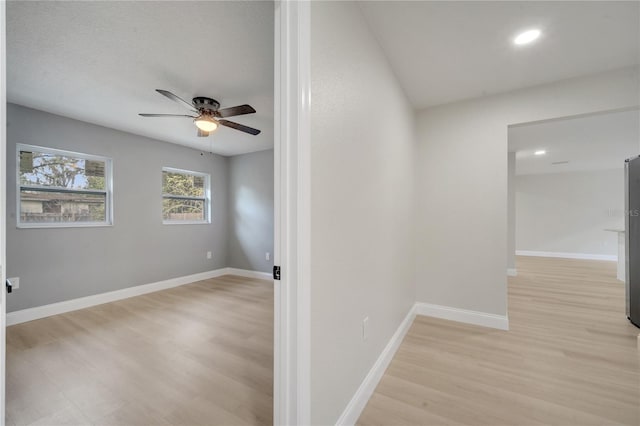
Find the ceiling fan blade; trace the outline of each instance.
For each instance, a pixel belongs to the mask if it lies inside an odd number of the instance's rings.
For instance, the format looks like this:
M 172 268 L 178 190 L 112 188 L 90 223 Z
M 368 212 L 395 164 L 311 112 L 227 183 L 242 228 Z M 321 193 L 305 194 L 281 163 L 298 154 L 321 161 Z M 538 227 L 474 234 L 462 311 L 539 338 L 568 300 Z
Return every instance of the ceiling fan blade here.
M 139 116 L 146 117 L 183 117 L 196 118 L 195 116 L 187 115 L 167 114 L 152 114 L 140 113 Z
M 252 135 L 257 135 L 262 131 L 247 126 L 241 125 L 241 124 L 226 120 L 218 120 L 219 123 L 224 126 L 228 127 L 248 133 Z
M 197 131 L 197 136 L 200 137 L 208 137 L 210 133 L 211 132 L 206 132 L 198 128 Z
M 196 112 L 198 112 L 197 111 L 191 103 L 187 102 L 176 95 L 168 91 L 161 89 L 156 89 L 157 92 L 174 101 L 184 106 L 190 110 Z
M 247 114 L 251 114 L 256 112 L 254 108 L 247 104 L 236 106 L 234 107 L 226 108 L 218 110 L 216 116 L 224 118 L 234 116 Z

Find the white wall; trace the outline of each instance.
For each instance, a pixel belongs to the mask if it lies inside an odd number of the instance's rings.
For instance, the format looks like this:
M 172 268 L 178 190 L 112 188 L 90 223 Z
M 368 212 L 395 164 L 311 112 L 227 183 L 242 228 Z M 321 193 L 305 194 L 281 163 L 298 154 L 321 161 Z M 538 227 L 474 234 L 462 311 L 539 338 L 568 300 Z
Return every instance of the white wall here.
M 383 54 L 366 25 L 357 6 L 351 2 L 311 2 L 311 356 L 311 420 L 314 425 L 334 424 L 381 352 L 408 312 L 416 298 L 412 271 L 414 115 Z M 369 316 L 370 334 L 365 342 L 362 338 L 362 320 Z
M 603 230 L 609 228 L 624 228 L 624 169 L 620 168 L 613 170 L 605 170 L 565 173 L 523 175 L 515 177 L 516 197 L 516 250 L 603 255 L 617 255 L 617 234 Z
M 507 125 L 635 106 L 640 103 L 638 95 L 640 87 L 637 67 L 516 91 L 501 95 L 477 99 L 430 108 L 420 112 L 417 119 L 418 139 L 416 192 L 417 210 L 416 276 L 418 301 L 502 315 L 507 313 L 506 271 L 507 263 Z

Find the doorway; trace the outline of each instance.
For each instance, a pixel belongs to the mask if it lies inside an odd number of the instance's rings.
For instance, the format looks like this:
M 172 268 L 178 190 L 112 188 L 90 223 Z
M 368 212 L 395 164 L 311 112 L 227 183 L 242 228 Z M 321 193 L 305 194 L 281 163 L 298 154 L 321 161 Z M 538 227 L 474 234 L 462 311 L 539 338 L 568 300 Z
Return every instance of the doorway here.
M 620 327 L 625 327 L 624 301 L 625 261 L 624 234 L 625 229 L 624 170 L 625 159 L 637 155 L 640 125 L 637 107 L 521 124 L 510 126 L 508 132 L 509 153 L 508 210 L 509 228 L 508 255 L 509 295 L 518 294 L 522 283 L 536 284 L 541 297 L 549 297 L 549 301 L 567 298 L 567 303 L 596 306 L 604 297 L 612 305 L 601 308 L 615 311 Z
M 619 252 L 618 233 L 624 229 L 624 160 L 636 154 L 639 126 L 637 109 L 618 111 L 612 111 L 533 123 L 525 123 L 509 127 L 509 236 L 510 240 L 508 274 L 517 275 L 517 269 L 513 263 L 516 255 L 522 256 L 605 261 L 617 261 Z M 618 277 L 622 282 L 625 278 L 618 273 Z
M 153 135 L 143 135 L 146 142 L 136 143 L 138 134 L 134 133 L 127 135 L 124 133 L 129 133 L 127 129 L 121 130 L 117 139 L 123 139 L 117 143 L 109 144 L 105 132 L 110 133 L 103 128 L 109 123 L 102 123 L 98 122 L 98 124 L 103 124 L 102 130 L 97 130 L 92 127 L 94 124 L 89 118 L 85 118 L 85 121 L 81 119 L 85 117 L 76 117 L 72 113 L 64 112 L 58 112 L 58 115 L 51 117 L 47 107 L 42 106 L 40 111 L 24 111 L 28 109 L 33 110 L 35 108 L 26 108 L 23 106 L 10 107 L 14 110 L 12 114 L 13 129 L 20 129 L 24 127 L 19 125 L 22 120 L 35 117 L 37 122 L 44 124 L 48 122 L 52 123 L 60 128 L 65 127 L 65 136 L 69 136 L 64 138 L 58 137 L 56 139 L 54 131 L 49 139 L 44 142 L 39 142 L 39 146 L 46 145 L 48 141 L 51 143 L 63 141 L 62 143 L 77 144 L 74 146 L 53 147 L 59 149 L 63 148 L 68 152 L 92 154 L 88 149 L 83 149 L 86 145 L 78 138 L 74 141 L 73 131 L 69 130 L 70 121 L 84 121 L 84 124 L 78 126 L 88 129 L 95 130 L 90 137 L 86 136 L 82 139 L 89 140 L 94 140 L 93 143 L 103 142 L 103 146 L 92 145 L 96 151 L 99 149 L 103 151 L 97 153 L 114 161 L 114 168 L 113 205 L 114 211 L 112 228 L 108 226 L 99 229 L 95 227 L 94 231 L 104 234 L 110 229 L 120 228 L 128 234 L 121 239 L 115 238 L 118 247 L 114 250 L 105 250 L 103 245 L 101 248 L 100 239 L 92 238 L 79 246 L 85 249 L 83 255 L 87 256 L 85 260 L 91 258 L 90 253 L 95 253 L 95 251 L 106 254 L 107 257 L 100 260 L 105 265 L 113 265 L 108 259 L 114 252 L 122 254 L 127 254 L 132 257 L 136 255 L 135 251 L 141 256 L 147 256 L 154 259 L 151 263 L 155 264 L 155 268 L 151 264 L 151 268 L 146 268 L 143 261 L 143 265 L 139 265 L 141 270 L 156 269 L 153 273 L 156 277 L 150 278 L 145 277 L 134 272 L 134 275 L 138 275 L 135 280 L 127 281 L 127 284 L 132 282 L 135 286 L 139 285 L 158 284 L 158 286 L 146 287 L 147 288 L 159 289 L 162 287 L 174 287 L 179 284 L 187 284 L 183 282 L 188 277 L 191 279 L 218 279 L 215 277 L 211 277 L 209 272 L 224 269 L 228 272 L 236 275 L 243 272 L 247 275 L 252 275 L 247 273 L 247 271 L 256 273 L 251 276 L 241 276 L 242 280 L 227 284 L 236 287 L 240 287 L 246 285 L 246 281 L 250 282 L 257 277 L 264 279 L 271 276 L 271 271 L 274 260 L 279 255 L 278 251 L 268 247 L 261 247 L 256 249 L 257 255 L 253 252 L 249 253 L 253 249 L 247 246 L 247 241 L 251 246 L 251 238 L 245 238 L 252 233 L 255 241 L 256 233 L 246 229 L 251 227 L 244 227 L 250 219 L 251 214 L 255 214 L 259 209 L 255 208 L 257 204 L 264 205 L 263 200 L 262 193 L 267 188 L 263 185 L 261 189 L 257 189 L 257 183 L 264 184 L 264 182 L 272 182 L 274 179 L 274 163 L 278 165 L 278 160 L 274 159 L 279 155 L 276 153 L 272 153 L 270 158 L 258 162 L 261 164 L 271 163 L 271 175 L 262 173 L 257 173 L 260 167 L 248 160 L 255 158 L 261 154 L 257 151 L 264 153 L 265 150 L 260 150 L 260 144 L 251 139 L 245 139 L 245 143 L 251 145 L 249 152 L 241 153 L 237 153 L 232 160 L 221 158 L 233 154 L 230 152 L 224 153 L 216 150 L 223 148 L 215 142 L 211 141 L 205 146 L 186 148 L 178 147 L 174 147 L 161 141 L 158 145 L 153 143 L 147 139 L 154 139 Z M 138 190 L 138 201 L 133 197 L 124 197 L 127 199 L 118 199 L 118 192 L 124 191 L 127 182 L 132 182 L 148 188 L 156 188 L 152 190 L 156 192 L 158 196 L 153 202 L 160 210 L 163 200 L 162 194 L 156 187 L 161 187 L 162 175 L 164 164 L 159 164 L 170 160 L 174 163 L 183 162 L 193 162 L 186 165 L 170 164 L 165 165 L 177 169 L 208 174 L 211 182 L 211 200 L 213 204 L 210 211 L 212 218 L 212 222 L 211 226 L 216 227 L 215 223 L 226 222 L 224 219 L 225 216 L 229 218 L 229 222 L 234 222 L 228 229 L 234 229 L 234 232 L 238 231 L 238 238 L 234 240 L 234 251 L 240 253 L 240 256 L 230 253 L 225 253 L 221 245 L 212 247 L 205 245 L 218 238 L 219 236 L 221 240 L 226 240 L 229 236 L 224 234 L 224 230 L 218 228 L 209 234 L 206 232 L 198 232 L 208 226 L 208 224 L 193 224 L 185 225 L 158 223 L 154 226 L 158 227 L 162 232 L 166 232 L 170 234 L 172 244 L 163 244 L 158 232 L 149 232 L 138 234 L 138 237 L 133 238 L 137 229 L 138 231 L 143 227 L 139 226 L 128 226 L 128 220 L 123 219 L 123 207 L 132 200 L 140 206 L 146 205 L 144 191 Z M 253 43 L 257 40 L 261 43 L 267 43 L 271 47 L 264 49 L 265 61 L 264 65 L 265 70 L 260 72 L 271 85 L 269 96 L 262 96 L 258 95 L 257 98 L 249 99 L 248 97 L 252 96 L 251 91 L 257 91 L 259 86 L 255 81 L 251 81 L 254 85 L 238 83 L 234 90 L 237 100 L 233 99 L 229 94 L 226 100 L 219 99 L 224 106 L 229 105 L 241 104 L 243 102 L 251 103 L 259 112 L 266 111 L 273 111 L 274 96 L 273 95 L 273 82 L 274 78 L 273 73 L 274 66 L 273 59 L 273 29 L 274 25 L 273 20 L 274 13 L 273 8 L 273 4 L 271 4 L 271 10 L 267 12 L 252 15 L 250 9 L 254 7 L 266 8 L 265 3 L 260 2 L 253 4 L 248 3 L 236 6 L 232 3 L 225 3 L 217 2 L 215 3 L 207 4 L 206 7 L 217 7 L 225 9 L 222 12 L 219 10 L 212 14 L 203 14 L 204 17 L 213 16 L 221 16 L 228 12 L 231 13 L 234 7 L 244 8 L 241 14 L 245 19 L 254 20 L 246 25 L 240 25 L 237 27 L 250 27 L 254 31 L 260 28 L 268 28 L 269 32 L 263 36 L 251 37 L 245 34 L 246 39 L 235 39 L 233 43 L 228 44 L 236 49 L 245 42 L 248 44 Z M 84 276 L 84 281 L 90 283 L 84 287 L 85 293 L 79 295 L 71 294 L 74 290 L 64 286 L 68 283 L 65 283 L 55 290 L 55 294 L 65 296 L 59 300 L 41 300 L 37 298 L 44 298 L 44 292 L 32 292 L 29 290 L 35 288 L 33 284 L 38 280 L 28 278 L 28 271 L 24 272 L 16 270 L 15 273 L 11 272 L 12 277 L 21 277 L 19 288 L 14 288 L 14 292 L 11 296 L 17 296 L 21 294 L 31 293 L 31 296 L 27 302 L 24 296 L 19 299 L 14 297 L 15 303 L 19 304 L 17 311 L 14 312 L 37 308 L 41 306 L 46 306 L 57 303 L 67 303 L 68 306 L 70 300 L 75 300 L 81 298 L 91 297 L 105 293 L 105 288 L 101 287 L 100 278 L 108 272 L 107 267 L 99 273 L 86 272 L 80 272 L 75 275 Z M 176 86 L 182 86 L 180 93 L 183 97 L 189 97 L 196 93 L 195 90 L 205 90 L 201 87 L 191 87 L 183 88 L 186 86 L 190 86 L 192 79 L 184 77 L 183 73 L 171 72 L 166 70 L 162 71 L 162 59 L 160 63 L 153 67 L 149 67 L 145 75 L 149 80 L 153 80 L 154 84 L 159 83 L 162 79 L 172 80 Z M 275 113 L 272 112 L 273 117 L 265 119 L 264 114 L 261 118 L 259 113 L 252 117 L 242 117 L 237 121 L 246 120 L 242 123 L 249 124 L 255 128 L 259 128 L 263 131 L 263 135 L 269 133 L 268 128 L 271 125 L 271 144 L 275 139 L 275 131 L 273 123 L 275 120 Z M 217 173 L 226 167 L 229 174 L 229 180 L 231 180 L 232 170 L 238 170 L 235 181 L 238 197 L 229 197 L 228 193 L 231 189 L 225 189 L 224 185 L 220 185 L 224 173 Z M 180 272 L 172 276 L 163 272 L 174 260 L 172 254 L 181 253 L 188 253 L 191 249 L 195 254 L 191 257 L 194 259 L 183 259 L 176 263 L 181 263 Z M 236 345 L 229 342 L 228 346 L 228 352 L 234 352 L 226 359 L 233 364 L 238 362 L 238 358 L 242 358 L 242 344 Z M 108 11 L 107 15 L 112 17 L 125 12 L 126 7 L 132 7 L 136 8 L 143 7 L 144 5 L 133 3 L 122 4 L 114 5 L 114 10 Z M 64 256 L 51 250 L 47 250 L 51 253 L 60 257 L 57 261 L 59 268 L 48 267 L 49 274 L 53 275 L 55 271 L 66 270 L 71 270 L 68 264 L 64 264 Z M 272 356 L 265 360 L 253 360 L 256 362 L 262 364 L 262 371 L 271 370 L 270 375 L 273 376 L 273 363 Z M 152 173 L 148 174 L 149 178 L 145 177 L 147 174 L 141 165 L 148 160 L 153 161 L 156 169 L 154 173 L 158 176 L 153 177 Z M 253 336 L 252 343 L 258 343 L 263 346 L 269 345 L 267 342 L 271 340 L 268 335 L 263 336 Z M 107 309 L 107 317 L 113 316 L 118 317 L 116 311 L 122 309 L 133 311 L 145 310 L 141 308 L 114 308 L 111 304 L 112 312 Z M 132 240 L 132 238 L 136 240 L 143 240 L 152 245 L 149 249 L 139 250 L 135 249 L 137 242 Z M 119 153 L 118 143 L 124 143 L 129 142 L 128 153 L 122 158 Z M 133 175 L 141 176 L 140 182 L 136 182 L 132 179 L 124 181 L 120 180 L 125 173 L 129 172 Z M 108 96 L 97 96 L 94 98 L 101 98 L 101 101 L 109 108 L 110 112 L 114 112 L 111 108 L 118 106 L 109 102 Z M 113 64 L 115 71 L 112 79 L 105 79 L 100 82 L 103 84 L 114 81 L 117 83 L 119 77 L 117 73 L 118 64 Z M 134 271 L 126 266 L 121 265 L 116 268 L 121 276 Z M 80 228 L 76 229 L 67 229 L 66 232 L 73 232 L 82 243 L 82 236 L 77 236 L 82 231 L 87 232 L 88 228 Z M 26 139 L 37 139 L 40 141 L 48 139 L 41 134 L 33 136 L 21 136 L 22 142 Z M 129 96 L 132 93 L 123 86 L 115 90 L 116 94 Z M 145 31 L 140 31 L 145 24 L 139 21 L 133 25 L 133 29 L 137 29 L 144 37 Z M 148 103 L 148 107 L 152 107 L 157 106 L 156 100 L 151 100 L 151 98 L 146 98 L 146 94 L 141 96 L 148 100 L 143 101 Z M 9 158 L 16 161 L 13 165 L 14 170 L 18 168 L 18 150 L 16 150 L 16 155 L 11 155 Z M 239 317 L 234 321 L 227 320 L 226 326 L 231 329 L 237 323 L 241 322 Z M 274 189 L 271 185 L 271 199 L 272 207 L 264 209 L 264 212 L 273 211 L 274 196 L 273 193 Z M 266 302 L 273 310 L 273 305 L 270 298 L 266 297 L 257 297 L 257 299 L 262 299 L 261 302 Z M 189 67 L 189 69 L 199 75 L 204 74 L 204 70 L 198 67 Z M 81 43 L 75 39 L 70 40 L 65 40 L 65 44 L 66 42 L 80 50 L 76 43 Z M 216 210 L 216 201 L 218 204 L 218 208 L 221 200 L 231 201 L 225 206 Z M 158 248 L 164 252 L 158 256 L 152 255 L 149 250 L 154 250 Z M 193 266 L 200 262 L 210 269 L 190 268 Z M 57 232 L 58 236 L 66 229 L 58 229 L 47 229 L 46 232 Z M 149 49 L 158 52 L 162 51 L 163 55 L 166 55 L 169 47 L 165 45 L 166 49 Z M 260 386 L 272 389 L 272 385 L 266 383 L 268 378 L 265 378 L 263 383 Z M 96 266 L 96 262 L 84 262 L 82 267 Z M 102 10 L 94 13 L 97 20 L 106 12 Z M 37 303 L 45 303 L 42 305 L 38 305 L 28 306 L 29 302 L 38 299 Z M 222 60 L 223 54 L 222 49 L 218 49 L 217 56 L 218 60 Z M 115 291 L 119 291 L 130 287 L 125 287 L 114 289 L 106 289 L 107 293 Z M 36 228 L 23 231 L 33 234 L 40 232 Z M 90 5 L 78 4 L 70 7 L 90 8 Z M 231 145 L 242 146 L 240 141 L 234 141 L 230 138 Z M 185 327 L 179 329 L 185 335 L 173 337 L 186 337 L 189 333 L 186 332 Z M 199 327 L 192 323 L 192 333 L 197 333 Z M 113 39 L 110 41 L 100 40 L 108 45 L 112 43 L 118 43 L 118 41 Z M 208 242 L 200 243 L 201 237 L 210 237 Z M 54 10 L 40 11 L 41 13 L 48 12 L 50 17 L 54 15 Z M 237 79 L 242 79 L 242 72 L 232 76 Z M 149 112 L 148 110 L 137 110 L 132 112 L 134 116 L 139 112 Z M 165 7 L 192 7 L 182 5 L 169 5 Z M 15 188 L 16 196 L 20 191 L 16 185 L 8 185 Z M 276 248 L 278 245 L 277 241 L 278 237 L 276 237 L 276 240 L 270 244 Z M 103 49 L 99 49 L 103 56 L 107 57 L 107 52 Z M 247 176 L 248 174 L 252 176 L 256 179 L 240 179 Z M 19 62 L 9 60 L 11 66 L 15 66 Z M 166 125 L 158 123 L 154 131 Z M 233 260 L 239 258 L 246 263 L 237 263 Z M 100 25 L 95 26 L 96 33 L 100 33 Z M 146 299 L 152 306 L 160 301 L 150 301 Z M 58 118 L 59 116 L 67 114 L 66 119 Z M 234 401 L 241 400 L 240 396 L 236 395 Z M 116 162 L 121 165 L 126 164 L 128 167 L 116 166 Z M 262 308 L 260 306 L 253 308 L 256 312 Z M 187 234 L 188 243 L 182 240 L 185 236 Z M 141 207 L 140 216 L 145 214 L 141 211 L 147 209 Z M 271 226 L 278 219 L 271 219 Z M 217 84 L 217 90 L 221 90 L 221 84 Z M 173 293 L 172 297 L 179 298 L 179 295 Z M 153 96 L 156 96 L 153 92 L 154 85 L 150 91 Z M 67 29 L 67 33 L 72 34 L 77 34 Z M 175 124 L 176 127 L 185 127 L 181 124 Z M 162 220 L 159 212 L 156 219 Z M 227 411 L 231 408 L 227 406 L 222 409 Z M 245 63 L 241 67 L 245 67 L 252 68 Z M 170 87 L 173 91 L 179 91 L 175 87 Z M 64 124 L 54 124 L 60 121 L 64 121 Z M 20 318 L 20 315 L 13 315 L 13 318 Z M 134 89 L 136 96 L 141 93 Z M 275 312 L 271 311 L 271 318 L 273 318 Z M 9 5 L 9 11 L 11 14 L 11 8 L 14 5 Z M 90 88 L 82 87 L 89 91 L 94 90 Z M 264 418 L 258 418 L 259 421 L 264 422 Z M 248 161 L 241 161 L 240 157 L 242 157 Z M 50 34 L 54 40 L 55 33 Z M 129 107 L 125 105 L 122 112 Z M 148 325 L 150 331 L 154 326 Z M 170 113 L 174 111 L 158 111 Z M 232 351 L 229 347 L 236 346 Z M 161 102 L 163 101 L 160 97 L 157 101 Z M 189 154 L 195 154 L 193 159 Z M 78 306 L 71 303 L 75 309 Z M 55 9 L 56 5 L 52 5 L 51 8 Z M 220 320 L 221 325 L 226 321 Z M 29 105 L 27 101 L 21 103 Z M 156 297 L 149 293 L 149 297 Z M 251 122 L 254 116 L 256 121 Z M 52 241 L 55 237 L 47 239 Z M 246 403 L 251 405 L 254 401 Z M 74 21 L 67 24 L 73 25 Z M 116 177 L 117 172 L 121 177 Z M 224 288 L 224 284 L 217 283 L 219 284 Z M 227 79 L 227 81 L 233 81 L 233 79 Z M 35 143 L 32 140 L 25 141 Z M 23 230 L 15 230 L 16 233 Z M 246 293 L 243 297 L 249 297 Z M 265 334 L 257 332 L 253 334 Z M 9 17 L 10 23 L 13 18 Z M 187 151 L 189 148 L 194 152 Z M 81 288 L 76 285 L 75 289 Z M 221 25 L 225 24 L 223 19 Z M 12 99 L 10 96 L 9 100 L 11 103 Z M 150 112 L 157 112 L 155 110 L 151 110 Z M 174 17 L 175 14 L 168 14 Z M 127 20 L 123 19 L 126 25 Z M 49 97 L 50 100 L 56 97 Z M 39 67 L 39 69 L 44 69 L 44 67 Z M 200 140 L 193 138 L 197 142 Z M 229 272 L 229 267 L 233 269 Z M 82 84 L 81 79 L 78 83 Z M 270 232 L 273 236 L 274 231 Z M 157 11 L 155 13 L 163 14 Z M 134 14 L 128 14 L 130 17 Z M 40 27 L 46 27 L 46 24 Z M 191 123 L 185 123 L 187 126 Z M 111 300 L 102 300 L 106 302 Z M 250 323 L 253 321 L 244 321 Z M 217 336 L 223 339 L 225 337 Z M 79 87 L 77 90 L 82 91 Z M 20 246 L 15 244 L 14 247 Z M 150 40 L 142 40 L 147 42 Z M 178 291 L 173 289 L 170 291 Z M 60 308 L 60 304 L 56 307 Z M 269 367 L 265 366 L 269 363 Z M 261 405 L 257 403 L 253 405 Z M 169 414 L 165 413 L 165 417 Z M 236 415 L 239 413 L 231 413 Z M 70 14 L 75 16 L 75 13 Z M 12 30 L 10 25 L 9 30 Z M 27 72 L 27 69 L 22 70 Z M 253 322 L 256 322 L 255 317 Z M 54 68 L 47 68 L 50 70 Z M 27 313 L 34 313 L 32 311 Z M 270 345 L 273 346 L 272 341 Z M 142 61 L 141 57 L 138 58 Z M 183 92 L 187 93 L 186 96 Z M 140 146 L 141 143 L 144 147 Z M 148 296 L 142 296 L 143 298 Z M 184 154 L 186 152 L 190 153 Z

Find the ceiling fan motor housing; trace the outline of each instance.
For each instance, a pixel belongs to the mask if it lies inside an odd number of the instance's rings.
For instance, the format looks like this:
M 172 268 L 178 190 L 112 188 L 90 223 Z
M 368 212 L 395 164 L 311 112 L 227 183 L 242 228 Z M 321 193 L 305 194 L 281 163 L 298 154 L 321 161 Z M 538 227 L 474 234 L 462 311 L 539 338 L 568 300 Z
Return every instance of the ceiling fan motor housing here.
M 193 106 L 200 112 L 207 112 L 212 113 L 218 110 L 220 106 L 219 102 L 214 99 L 206 97 L 194 97 L 192 100 Z

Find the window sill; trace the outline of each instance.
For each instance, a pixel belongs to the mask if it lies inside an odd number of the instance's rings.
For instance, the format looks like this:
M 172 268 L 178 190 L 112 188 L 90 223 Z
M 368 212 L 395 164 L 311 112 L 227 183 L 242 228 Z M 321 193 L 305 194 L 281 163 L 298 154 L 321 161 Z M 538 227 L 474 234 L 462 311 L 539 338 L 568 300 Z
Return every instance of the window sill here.
M 104 227 L 112 227 L 114 223 L 104 223 L 88 222 L 86 223 L 57 223 L 53 224 L 39 223 L 23 223 L 17 224 L 16 229 L 44 229 L 67 228 L 81 228 Z
M 207 225 L 211 224 L 211 221 L 162 221 L 163 225 Z

